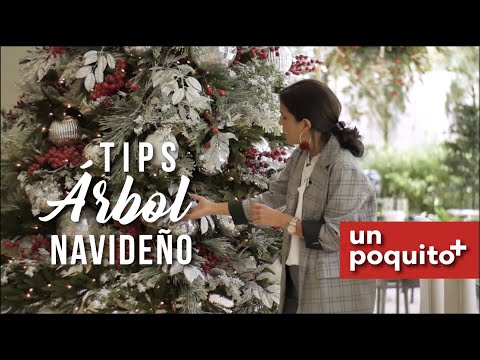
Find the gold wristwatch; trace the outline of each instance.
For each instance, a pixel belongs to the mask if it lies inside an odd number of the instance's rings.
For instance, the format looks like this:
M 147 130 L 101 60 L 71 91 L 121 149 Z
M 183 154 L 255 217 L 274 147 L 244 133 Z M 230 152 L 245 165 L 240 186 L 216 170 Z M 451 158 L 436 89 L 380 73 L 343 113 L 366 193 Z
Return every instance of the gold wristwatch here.
M 296 224 L 299 219 L 300 218 L 294 217 L 292 219 L 287 226 L 287 230 L 288 234 L 292 235 L 296 233 L 297 230 L 296 225 Z

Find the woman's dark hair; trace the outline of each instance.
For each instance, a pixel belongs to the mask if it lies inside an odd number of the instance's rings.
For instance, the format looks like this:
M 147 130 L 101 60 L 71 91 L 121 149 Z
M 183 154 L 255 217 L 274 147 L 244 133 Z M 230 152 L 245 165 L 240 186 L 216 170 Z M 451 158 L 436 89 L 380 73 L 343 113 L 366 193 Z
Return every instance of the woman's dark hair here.
M 361 140 L 362 138 L 357 128 L 352 128 L 346 127 L 342 121 L 338 122 L 342 106 L 334 93 L 323 83 L 317 80 L 311 79 L 306 79 L 297 82 L 281 90 L 279 95 L 280 101 L 299 122 L 305 118 L 311 121 L 312 129 L 322 132 L 322 141 L 327 142 L 332 134 L 336 137 L 343 148 L 348 149 L 355 157 L 361 157 L 364 152 L 364 146 Z

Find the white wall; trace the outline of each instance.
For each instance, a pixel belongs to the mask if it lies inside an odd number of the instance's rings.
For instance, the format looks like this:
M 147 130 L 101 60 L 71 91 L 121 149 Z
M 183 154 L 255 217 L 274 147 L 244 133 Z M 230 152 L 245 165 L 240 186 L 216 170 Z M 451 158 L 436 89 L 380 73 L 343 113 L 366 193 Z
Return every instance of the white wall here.
M 31 50 L 35 47 L 19 47 L 3 46 L 0 48 L 1 54 L 1 108 L 8 110 L 14 106 L 18 100 L 20 93 L 20 91 L 15 84 L 20 77 L 19 66 L 18 64 L 21 58 L 27 54 L 27 50 Z
M 439 143 L 446 139 L 449 133 L 449 127 L 450 121 L 445 111 L 445 105 L 446 97 L 450 89 L 450 85 L 454 74 L 444 71 L 431 71 L 421 76 L 421 80 L 416 80 L 408 94 L 408 99 L 405 113 L 393 116 L 396 123 L 395 128 L 390 132 L 389 139 L 390 145 L 396 148 L 407 148 L 419 145 Z M 351 122 L 348 113 L 345 109 L 348 105 L 348 101 L 341 91 L 346 82 L 339 79 L 334 90 L 344 107 L 341 117 L 345 122 L 358 127 L 359 131 L 363 136 L 365 145 L 383 145 L 383 135 L 376 125 L 366 116 L 362 118 L 359 122 Z

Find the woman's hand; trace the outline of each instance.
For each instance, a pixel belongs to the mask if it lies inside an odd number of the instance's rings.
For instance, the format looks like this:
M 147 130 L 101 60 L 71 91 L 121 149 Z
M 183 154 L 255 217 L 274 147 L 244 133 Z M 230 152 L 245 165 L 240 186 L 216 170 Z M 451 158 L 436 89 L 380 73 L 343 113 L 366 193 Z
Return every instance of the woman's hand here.
M 293 216 L 283 213 L 277 210 L 271 208 L 263 204 L 254 203 L 251 205 L 252 223 L 255 225 L 259 225 L 275 227 L 286 227 Z
M 197 219 L 212 214 L 215 203 L 206 199 L 205 197 L 194 194 L 190 194 L 190 197 L 198 203 L 196 206 L 192 207 L 186 215 L 181 220 L 186 220 Z

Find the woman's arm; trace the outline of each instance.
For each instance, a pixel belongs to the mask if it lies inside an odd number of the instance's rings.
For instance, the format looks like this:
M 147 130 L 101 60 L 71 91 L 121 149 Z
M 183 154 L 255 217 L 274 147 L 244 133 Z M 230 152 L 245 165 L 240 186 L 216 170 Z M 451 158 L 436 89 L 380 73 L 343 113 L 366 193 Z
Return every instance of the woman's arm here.
M 292 170 L 297 164 L 302 151 L 298 148 L 296 148 L 291 155 L 287 164 L 277 180 L 270 183 L 269 190 L 253 198 L 242 201 L 230 202 L 229 205 L 231 215 L 235 224 L 244 224 L 253 222 L 252 211 L 252 204 L 262 204 L 274 209 L 278 209 L 286 205 L 286 201 L 288 185 Z M 281 225 L 272 225 L 276 227 Z
M 285 205 L 287 193 L 288 183 L 292 169 L 297 162 L 301 151 L 297 148 L 292 154 L 285 168 L 276 181 L 270 183 L 269 190 L 254 198 L 241 201 L 232 201 L 228 203 L 214 203 L 201 196 L 191 194 L 192 199 L 198 202 L 198 205 L 191 209 L 188 214 L 184 216 L 183 220 L 194 219 L 209 215 L 231 215 L 235 224 L 244 224 L 253 222 L 252 213 L 252 204 L 263 204 L 273 209 L 277 209 Z M 280 225 L 271 225 L 274 226 L 282 226 Z M 282 216 L 282 221 L 285 220 Z M 278 211 L 277 213 L 283 214 Z

